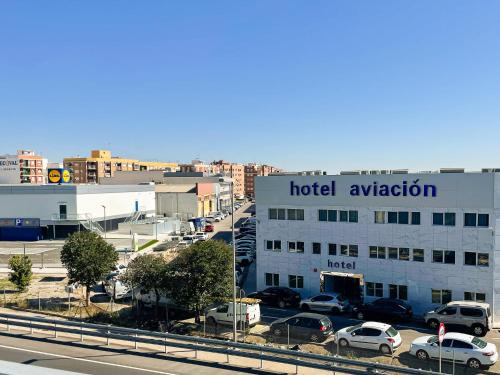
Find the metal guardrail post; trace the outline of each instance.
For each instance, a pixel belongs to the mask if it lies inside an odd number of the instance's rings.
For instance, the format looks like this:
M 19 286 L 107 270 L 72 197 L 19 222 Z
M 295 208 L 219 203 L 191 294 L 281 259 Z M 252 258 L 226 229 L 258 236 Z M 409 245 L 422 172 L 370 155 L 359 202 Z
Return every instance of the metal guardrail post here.
M 261 355 L 260 360 L 260 369 L 263 369 L 263 360 L 262 355 L 263 357 L 263 352 L 261 349 L 260 353 L 260 357 Z
M 134 337 L 134 348 L 136 349 L 138 348 L 138 344 L 137 340 L 138 334 L 136 333 Z
M 195 359 L 198 359 L 198 351 L 196 347 L 195 350 Z M 196 345 L 199 345 L 197 344 L 199 343 L 195 342 Z
M 109 332 L 110 334 L 109 327 L 110 326 L 108 323 L 108 329 L 106 331 L 106 345 L 109 346 Z
M 57 338 L 57 325 L 58 324 L 54 323 L 54 338 Z
M 30 322 L 30 334 L 33 335 L 33 327 L 31 319 Z
M 7 332 L 10 332 L 9 318 L 7 318 Z
M 164 350 L 165 354 L 168 354 L 167 349 L 167 339 L 165 336 L 164 343 Z
M 80 342 L 83 342 L 84 341 L 83 336 L 83 322 L 80 322 Z

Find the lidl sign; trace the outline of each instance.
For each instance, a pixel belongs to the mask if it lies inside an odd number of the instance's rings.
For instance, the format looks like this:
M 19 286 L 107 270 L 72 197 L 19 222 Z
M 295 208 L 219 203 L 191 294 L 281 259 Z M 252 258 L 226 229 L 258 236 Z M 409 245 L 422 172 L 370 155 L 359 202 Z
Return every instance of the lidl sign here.
M 55 183 L 59 184 L 64 183 L 69 183 L 71 179 L 71 176 L 69 170 L 60 168 L 58 169 L 48 169 L 48 182 L 51 183 Z

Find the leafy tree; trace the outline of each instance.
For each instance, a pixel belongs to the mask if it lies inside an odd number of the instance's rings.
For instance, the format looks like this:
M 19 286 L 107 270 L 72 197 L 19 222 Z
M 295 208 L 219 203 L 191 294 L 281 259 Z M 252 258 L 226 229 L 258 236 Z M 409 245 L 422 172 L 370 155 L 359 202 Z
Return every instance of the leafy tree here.
M 9 281 L 15 285 L 20 292 L 25 291 L 30 284 L 32 277 L 32 263 L 29 257 L 25 255 L 15 255 L 9 259 L 9 267 L 12 271 L 9 275 Z
M 90 299 L 90 288 L 94 285 L 113 269 L 118 260 L 118 254 L 115 250 L 114 246 L 105 241 L 102 237 L 93 232 L 84 231 L 74 233 L 69 236 L 64 245 L 61 252 L 61 260 L 63 264 L 67 269 L 70 283 L 78 282 L 86 287 L 86 302 L 88 307 Z
M 199 321 L 200 313 L 211 304 L 224 301 L 232 295 L 232 285 L 233 281 L 232 268 L 232 249 L 228 245 L 221 241 L 215 241 L 209 240 L 197 242 L 189 247 L 182 250 L 171 264 L 174 275 L 174 287 L 172 290 L 172 298 L 179 304 L 195 310 L 197 323 Z
M 150 254 L 135 257 L 129 264 L 126 272 L 121 278 L 129 287 L 133 288 L 139 286 L 143 289 L 149 292 L 152 291 L 155 293 L 155 309 L 156 319 L 159 315 L 159 303 L 162 291 L 169 292 L 171 289 L 171 274 L 169 265 L 163 257 Z

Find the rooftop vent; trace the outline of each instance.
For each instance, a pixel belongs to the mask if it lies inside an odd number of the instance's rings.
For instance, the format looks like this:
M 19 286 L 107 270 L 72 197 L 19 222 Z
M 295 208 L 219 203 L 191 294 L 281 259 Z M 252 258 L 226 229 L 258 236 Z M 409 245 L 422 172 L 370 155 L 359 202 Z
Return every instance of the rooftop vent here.
M 464 173 L 465 171 L 465 169 L 463 168 L 441 168 L 440 171 L 440 173 Z
M 391 170 L 390 173 L 393 174 L 408 174 L 408 169 L 394 169 L 396 170 Z

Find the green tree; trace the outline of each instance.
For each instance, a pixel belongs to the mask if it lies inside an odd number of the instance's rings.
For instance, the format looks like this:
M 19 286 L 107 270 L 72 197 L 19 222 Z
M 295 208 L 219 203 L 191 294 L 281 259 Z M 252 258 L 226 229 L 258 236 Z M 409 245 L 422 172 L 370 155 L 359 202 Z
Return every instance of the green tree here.
M 140 286 L 140 288 L 148 292 L 153 291 L 155 294 L 155 314 L 157 319 L 159 315 L 159 303 L 162 292 L 169 293 L 171 289 L 171 274 L 169 264 L 163 257 L 150 254 L 135 257 L 129 264 L 125 273 L 120 279 L 133 289 Z
M 61 260 L 63 264 L 67 269 L 69 281 L 72 283 L 77 282 L 86 287 L 86 302 L 88 307 L 90 300 L 90 288 L 94 285 L 113 269 L 118 260 L 118 254 L 115 250 L 114 246 L 105 241 L 102 237 L 93 232 L 84 231 L 74 233 L 69 236 L 64 245 L 61 252 Z
M 233 281 L 232 268 L 232 249 L 228 245 L 221 241 L 208 240 L 197 242 L 189 247 L 182 250 L 171 264 L 174 275 L 174 287 L 172 290 L 172 296 L 176 303 L 192 309 L 196 312 L 196 319 L 199 323 L 200 312 L 213 303 L 226 301 L 232 294 L 232 285 Z
M 12 271 L 9 275 L 9 281 L 15 285 L 20 292 L 25 291 L 30 284 L 32 277 L 32 263 L 29 257 L 25 255 L 15 255 L 9 259 L 9 267 Z

